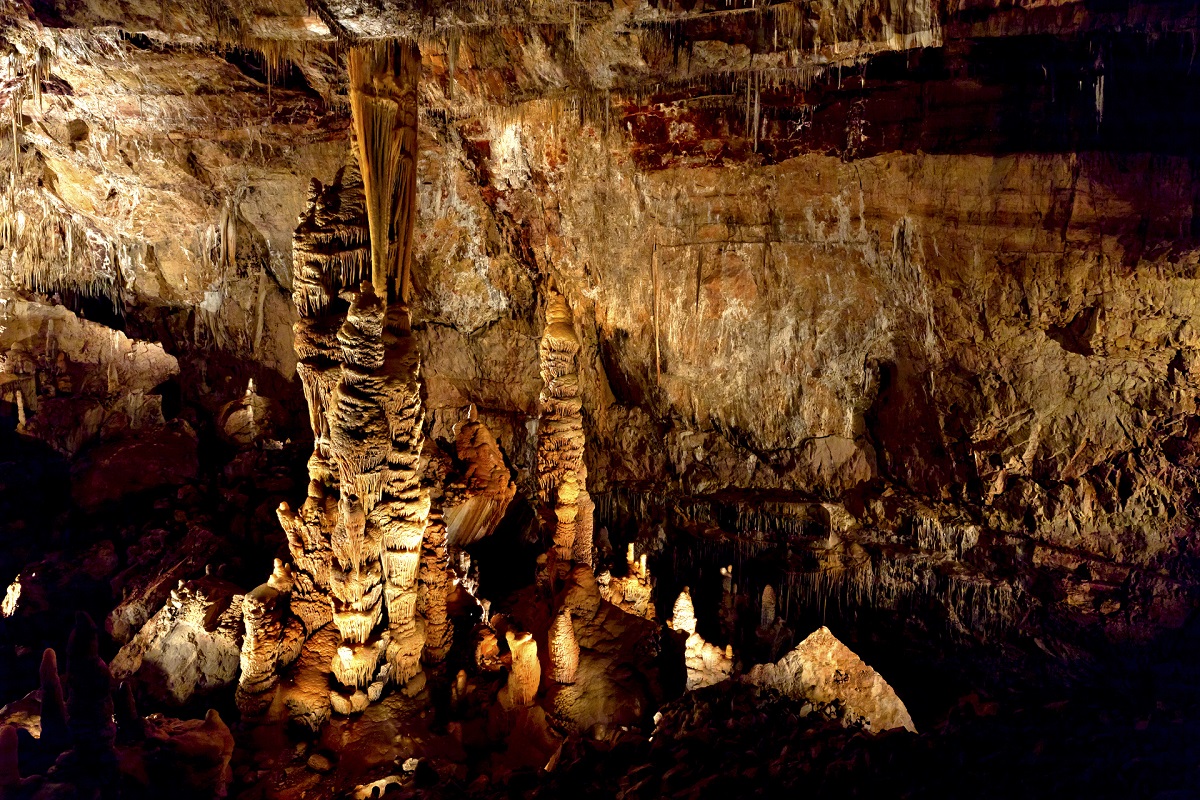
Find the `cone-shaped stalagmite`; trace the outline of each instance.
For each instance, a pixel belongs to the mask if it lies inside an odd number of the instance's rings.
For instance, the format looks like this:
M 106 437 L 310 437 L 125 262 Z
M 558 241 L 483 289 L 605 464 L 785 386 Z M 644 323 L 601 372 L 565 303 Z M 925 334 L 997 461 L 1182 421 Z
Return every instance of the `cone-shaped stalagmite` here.
M 48 649 L 43 652 L 40 668 L 41 704 L 41 743 L 49 749 L 60 751 L 69 745 L 70 737 L 67 725 L 67 711 L 60 677 L 58 672 L 56 652 L 52 649 Z
M 549 632 L 548 645 L 550 661 L 552 666 L 551 679 L 557 683 L 567 685 L 575 682 L 579 666 L 580 650 L 573 627 L 570 610 L 565 607 L 557 616 Z

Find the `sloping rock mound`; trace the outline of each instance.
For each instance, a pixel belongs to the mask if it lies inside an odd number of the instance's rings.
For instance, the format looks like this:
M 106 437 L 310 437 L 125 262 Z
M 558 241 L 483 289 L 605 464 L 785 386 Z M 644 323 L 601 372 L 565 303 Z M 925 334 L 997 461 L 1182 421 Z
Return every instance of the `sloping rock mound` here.
M 755 666 L 746 677 L 747 681 L 756 685 L 775 689 L 788 696 L 818 704 L 841 703 L 846 722 L 859 722 L 869 731 L 882 731 L 901 727 L 916 733 L 915 726 L 904 704 L 885 680 L 830 632 L 828 628 L 822 626 L 777 663 Z
M 132 677 L 159 701 L 179 705 L 186 703 L 194 694 L 207 692 L 230 685 L 237 678 L 242 638 L 242 597 L 237 587 L 226 581 L 208 577 L 182 585 L 171 593 L 167 603 L 115 657 L 110 668 L 116 681 Z

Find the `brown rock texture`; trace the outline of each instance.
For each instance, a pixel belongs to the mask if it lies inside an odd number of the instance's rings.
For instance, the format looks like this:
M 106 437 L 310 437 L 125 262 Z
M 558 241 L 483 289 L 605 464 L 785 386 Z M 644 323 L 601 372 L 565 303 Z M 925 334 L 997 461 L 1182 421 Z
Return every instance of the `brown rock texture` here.
M 903 703 L 883 678 L 836 638 L 826 627 L 822 626 L 777 663 L 754 666 L 744 679 L 757 685 L 775 689 L 793 698 L 804 699 L 815 704 L 842 703 L 845 721 L 860 723 L 868 730 L 877 732 L 901 727 L 915 732 L 915 727 Z

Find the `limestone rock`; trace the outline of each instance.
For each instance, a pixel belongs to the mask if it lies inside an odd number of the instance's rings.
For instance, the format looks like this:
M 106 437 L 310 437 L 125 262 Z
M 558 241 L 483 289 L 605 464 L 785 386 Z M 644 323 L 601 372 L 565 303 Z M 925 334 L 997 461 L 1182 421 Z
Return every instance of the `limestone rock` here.
M 718 683 L 731 678 L 733 670 L 733 655 L 731 646 L 720 648 L 707 642 L 699 634 L 692 632 L 685 641 L 685 664 L 687 672 L 686 687 L 689 691 Z
M 209 577 L 186 583 L 173 590 L 168 601 L 117 654 L 110 665 L 113 678 L 118 681 L 135 680 L 160 702 L 181 705 L 189 701 L 195 693 L 203 694 L 232 684 L 237 675 L 242 642 L 242 596 L 237 587 L 219 579 Z
M 915 732 L 915 726 L 903 703 L 883 678 L 836 638 L 826 627 L 820 627 L 777 663 L 754 666 L 744 679 L 754 684 L 775 689 L 791 697 L 805 699 L 815 704 L 826 704 L 837 700 L 842 704 L 846 721 L 860 723 L 868 730 L 876 732 L 902 727 Z

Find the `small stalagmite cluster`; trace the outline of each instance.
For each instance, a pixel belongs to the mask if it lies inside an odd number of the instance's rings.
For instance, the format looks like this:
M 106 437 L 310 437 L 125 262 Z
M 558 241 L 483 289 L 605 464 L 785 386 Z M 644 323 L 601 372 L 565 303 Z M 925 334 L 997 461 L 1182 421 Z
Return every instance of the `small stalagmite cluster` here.
M 653 598 L 653 581 L 649 569 L 647 555 L 643 553 L 640 557 L 635 556 L 635 543 L 629 543 L 627 553 L 627 572 L 625 576 L 615 577 L 607 569 L 598 576 L 601 596 L 607 601 L 631 614 L 653 620 L 656 614 Z
M 687 676 L 686 687 L 689 691 L 718 683 L 731 677 L 733 672 L 733 653 L 731 644 L 722 649 L 707 642 L 696 630 L 697 622 L 689 588 L 685 587 L 675 601 L 672 617 L 666 621 L 669 628 L 687 635 L 684 645 L 684 658 Z

